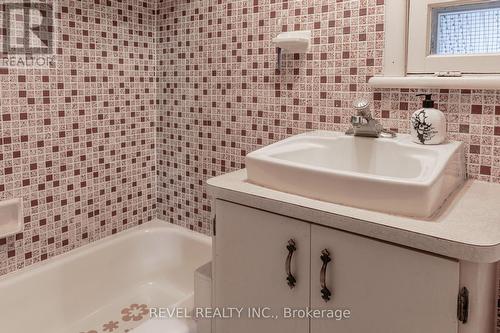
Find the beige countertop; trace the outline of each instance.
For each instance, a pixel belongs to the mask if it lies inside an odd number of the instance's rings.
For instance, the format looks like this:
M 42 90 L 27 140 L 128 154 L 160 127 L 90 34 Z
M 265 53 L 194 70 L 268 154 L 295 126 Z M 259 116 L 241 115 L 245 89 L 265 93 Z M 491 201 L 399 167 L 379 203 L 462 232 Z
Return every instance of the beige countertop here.
M 307 198 L 270 189 L 246 182 L 246 170 L 240 170 L 208 180 L 209 190 L 214 198 L 225 200 L 306 221 L 378 239 L 389 242 L 466 261 L 488 263 L 500 261 L 500 185 L 484 182 L 470 180 L 450 198 L 433 218 L 426 220 L 398 216 L 325 202 Z

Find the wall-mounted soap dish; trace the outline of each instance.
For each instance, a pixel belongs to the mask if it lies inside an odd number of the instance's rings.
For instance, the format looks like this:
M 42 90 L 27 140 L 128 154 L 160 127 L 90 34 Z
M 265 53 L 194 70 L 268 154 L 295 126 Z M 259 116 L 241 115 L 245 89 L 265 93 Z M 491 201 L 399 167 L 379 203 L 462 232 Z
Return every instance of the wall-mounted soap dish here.
M 0 238 L 15 234 L 19 232 L 23 231 L 23 210 L 22 199 L 18 198 L 2 201 L 0 201 Z
M 305 53 L 309 51 L 311 43 L 311 35 L 312 35 L 310 30 L 305 30 L 301 31 L 282 32 L 271 41 L 276 45 L 277 49 L 278 56 L 277 63 L 277 68 L 280 69 L 281 65 L 281 58 L 283 53 Z
M 304 30 L 300 31 L 282 32 L 276 37 L 272 40 L 275 45 L 282 50 L 287 53 L 305 53 L 309 51 L 311 42 L 311 30 Z

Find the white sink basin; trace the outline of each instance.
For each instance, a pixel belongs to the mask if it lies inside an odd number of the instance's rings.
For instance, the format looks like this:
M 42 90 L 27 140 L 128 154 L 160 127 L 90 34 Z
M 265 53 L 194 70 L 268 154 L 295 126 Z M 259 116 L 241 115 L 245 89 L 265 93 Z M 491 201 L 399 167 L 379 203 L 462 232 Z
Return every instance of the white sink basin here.
M 457 141 L 435 146 L 426 146 L 413 143 L 408 135 L 400 135 L 393 139 L 378 139 L 347 136 L 342 133 L 330 132 L 312 132 L 289 138 L 248 154 L 246 158 L 248 181 L 261 186 L 310 198 L 367 209 L 408 216 L 426 218 L 433 215 L 453 191 L 465 182 L 465 165 L 463 144 Z

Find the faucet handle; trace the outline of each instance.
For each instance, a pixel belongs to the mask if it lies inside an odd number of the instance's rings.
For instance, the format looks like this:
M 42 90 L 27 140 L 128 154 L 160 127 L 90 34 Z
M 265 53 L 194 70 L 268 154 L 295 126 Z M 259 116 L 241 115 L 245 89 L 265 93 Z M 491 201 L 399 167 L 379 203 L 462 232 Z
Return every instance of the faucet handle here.
M 366 98 L 362 97 L 354 100 L 353 104 L 353 108 L 357 110 L 363 110 L 368 109 L 370 105 L 370 101 Z
M 354 101 L 353 106 L 353 107 L 356 111 L 358 116 L 362 116 L 367 122 L 372 119 L 372 116 L 370 110 L 370 102 L 368 99 L 364 98 L 359 98 Z

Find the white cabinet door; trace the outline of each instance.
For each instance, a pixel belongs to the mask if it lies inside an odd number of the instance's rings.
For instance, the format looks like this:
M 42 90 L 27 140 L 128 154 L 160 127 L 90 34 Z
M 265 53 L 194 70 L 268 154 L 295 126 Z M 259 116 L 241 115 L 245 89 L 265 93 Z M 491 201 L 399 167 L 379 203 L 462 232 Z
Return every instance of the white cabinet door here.
M 311 319 L 311 333 L 360 333 L 364 332 L 379 333 L 456 333 L 458 326 L 456 314 L 459 285 L 459 266 L 458 262 L 362 237 L 341 231 L 313 225 L 311 231 L 311 307 L 318 309 L 349 309 L 352 318 L 338 321 L 334 319 Z M 322 264 L 321 253 L 324 249 L 328 250 L 331 259 L 326 268 L 326 285 L 332 294 L 330 300 L 326 302 L 322 297 L 320 280 Z
M 244 307 L 242 318 L 215 319 L 215 333 L 272 333 L 276 332 L 299 333 L 309 333 L 309 319 L 283 319 L 282 313 L 284 307 L 297 308 L 306 308 L 309 304 L 310 276 L 310 224 L 305 222 L 218 200 L 216 206 L 217 219 L 216 224 L 214 272 L 214 307 Z M 291 272 L 297 283 L 292 290 L 288 285 L 285 264 L 289 252 L 287 246 L 290 239 L 294 240 L 296 248 L 291 261 Z M 247 310 L 252 307 L 271 308 L 272 313 L 279 319 L 254 319 L 247 317 Z

